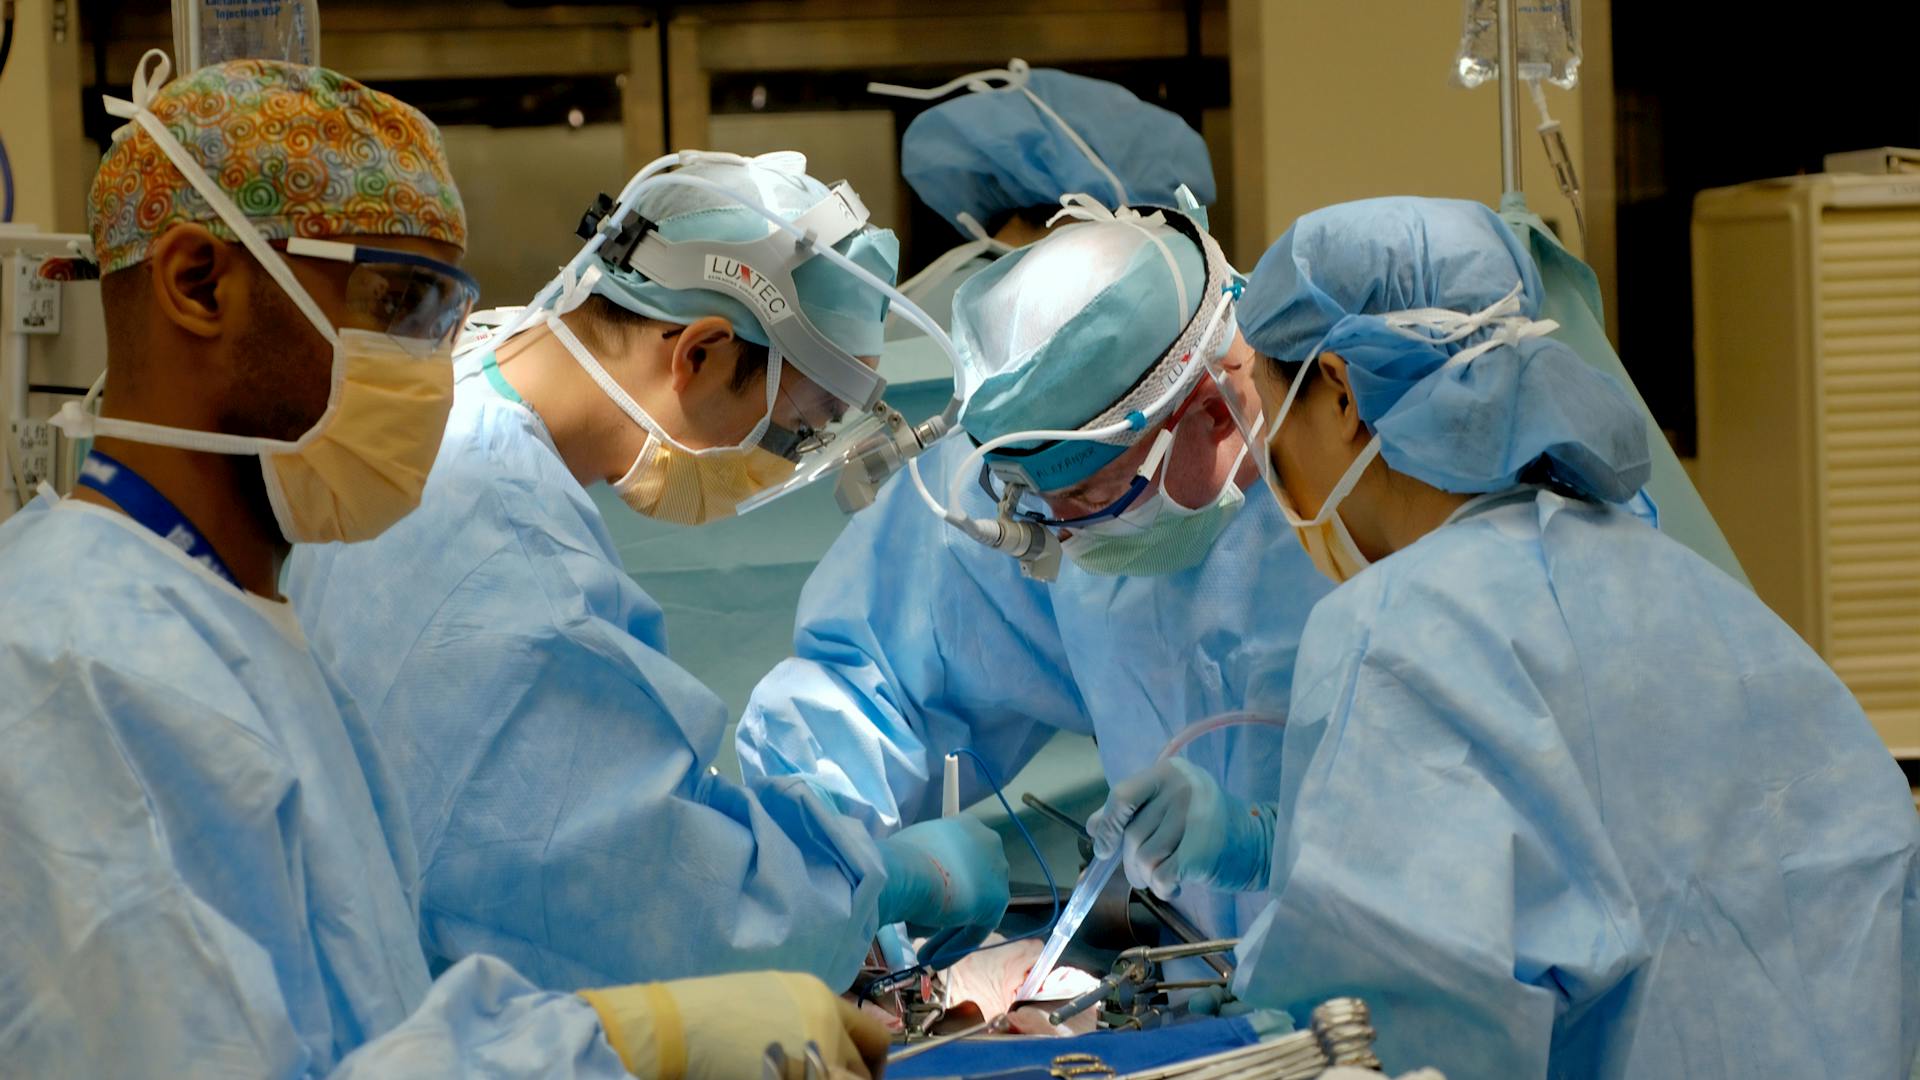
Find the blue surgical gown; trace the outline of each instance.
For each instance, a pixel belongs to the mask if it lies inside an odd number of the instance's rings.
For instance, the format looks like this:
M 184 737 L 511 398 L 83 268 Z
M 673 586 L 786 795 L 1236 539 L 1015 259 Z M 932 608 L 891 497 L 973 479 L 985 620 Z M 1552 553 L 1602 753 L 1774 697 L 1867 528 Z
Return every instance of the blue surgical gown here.
M 955 747 L 972 747 L 1004 778 L 1019 770 L 1057 729 L 1094 735 L 1106 776 L 1123 779 L 1149 767 L 1172 735 L 1195 721 L 1236 709 L 1284 715 L 1300 632 L 1310 606 L 1331 588 L 1310 563 L 1269 497 L 1249 498 L 1200 565 L 1168 576 L 1128 578 L 1092 575 L 1063 560 L 1058 580 L 1048 585 L 1022 578 L 1016 561 L 971 541 L 932 514 L 903 474 L 891 480 L 874 505 L 855 516 L 806 584 L 798 615 L 795 654 L 758 685 L 736 736 L 743 772 L 750 776 L 803 776 L 879 833 L 940 813 L 940 759 Z M 1244 799 L 1272 799 L 1281 738 L 1270 728 L 1237 728 L 1197 741 L 1187 754 Z M 1261 907 L 1260 899 L 1187 888 L 1177 904 L 1207 933 L 1232 934 Z M 964 437 L 939 443 L 920 459 L 928 484 L 943 494 L 969 447 Z M 976 483 L 968 482 L 965 504 L 976 517 L 994 510 Z
M 717 697 L 668 657 L 662 612 L 624 571 L 597 508 L 567 470 L 536 414 L 505 395 L 471 357 L 460 365 L 455 404 L 421 507 L 375 541 L 298 549 L 285 586 L 317 651 L 359 703 L 405 795 L 422 864 L 421 939 L 436 961 L 483 953 L 500 956 L 539 985 L 559 989 L 767 968 L 812 972 L 837 987 L 850 984 L 873 934 L 883 873 L 873 839 L 797 781 L 768 781 L 749 788 L 719 777 L 710 768 L 723 734 L 726 710 Z
M 476 957 L 431 982 L 415 929 L 413 853 L 391 782 L 362 726 L 324 678 L 287 607 L 242 593 L 127 517 L 97 506 L 39 501 L 0 527 L 0 913 L 0 1074 L 41 1077 L 204 1076 L 622 1076 L 592 1009 L 576 997 L 539 991 L 498 960 Z
M 1905 1077 L 1920 1036 L 1920 824 L 1901 774 L 1850 694 L 1824 663 L 1747 589 L 1680 544 L 1619 510 L 1527 490 L 1488 500 L 1343 585 L 1312 612 L 1301 647 L 1282 763 L 1271 903 L 1242 945 L 1238 989 L 1249 1000 L 1304 1015 L 1318 1000 L 1353 993 L 1369 1001 L 1388 1071 L 1431 1065 L 1454 1077 Z

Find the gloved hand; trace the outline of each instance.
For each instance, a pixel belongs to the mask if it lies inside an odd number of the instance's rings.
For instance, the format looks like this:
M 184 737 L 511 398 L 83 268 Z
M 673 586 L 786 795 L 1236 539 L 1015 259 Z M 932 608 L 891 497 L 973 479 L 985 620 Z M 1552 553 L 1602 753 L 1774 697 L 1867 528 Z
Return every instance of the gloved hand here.
M 999 835 L 971 816 L 963 815 L 917 823 L 883 840 L 879 845 L 888 880 L 878 903 L 881 923 L 901 922 L 938 931 L 921 947 L 922 960 L 936 970 L 949 966 L 965 951 L 981 943 L 999 923 L 1009 902 L 1008 865 Z
M 1195 1016 L 1228 1017 L 1243 1015 L 1254 1010 L 1254 1006 L 1233 996 L 1228 987 L 1205 987 L 1195 991 L 1187 998 L 1186 1005 L 1188 1013 Z
M 1149 888 L 1164 899 L 1176 898 L 1183 883 L 1194 883 L 1225 892 L 1253 891 L 1265 888 L 1268 881 L 1277 810 L 1270 804 L 1250 804 L 1225 792 L 1208 773 L 1182 758 L 1162 762 L 1114 787 L 1105 805 L 1087 821 L 1097 857 L 1104 858 L 1121 849 L 1128 880 L 1137 888 Z
M 837 996 L 814 975 L 783 972 L 745 972 L 718 976 L 581 991 L 598 1014 L 608 1040 L 630 1073 L 647 1080 L 724 1080 L 762 1076 L 768 1045 L 779 1044 L 786 1058 L 788 1080 L 802 1080 L 808 1044 L 815 1045 L 833 1074 L 867 1080 L 881 1073 L 890 1040 L 883 1024 Z

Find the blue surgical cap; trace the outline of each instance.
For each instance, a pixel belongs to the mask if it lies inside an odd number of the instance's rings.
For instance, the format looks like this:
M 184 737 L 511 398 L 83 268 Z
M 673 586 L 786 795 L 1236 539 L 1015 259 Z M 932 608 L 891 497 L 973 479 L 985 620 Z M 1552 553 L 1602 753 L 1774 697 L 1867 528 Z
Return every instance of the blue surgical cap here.
M 998 260 L 966 281 L 954 298 L 953 339 L 963 365 L 960 387 L 965 400 L 960 422 L 974 439 L 983 442 L 1003 435 L 1035 430 L 1077 430 L 1119 402 L 1172 346 L 1200 307 L 1205 280 L 1205 259 L 1193 240 L 1169 225 L 1096 221 L 1070 225 Z M 1044 492 L 1079 484 L 1126 450 L 1125 446 L 1074 440 L 1031 454 L 1032 444 L 1015 444 L 1014 454 Z M 1166 253 L 1148 235 L 1149 231 L 1165 245 Z
M 800 307 L 819 330 L 852 356 L 877 356 L 882 351 L 883 329 L 889 297 L 818 255 L 797 267 L 792 273 Z M 692 185 L 661 184 L 642 195 L 637 210 L 658 225 L 659 236 L 668 241 L 708 240 L 734 242 L 755 240 L 773 227 L 760 214 L 724 196 Z M 641 315 L 683 325 L 708 316 L 726 317 L 740 337 L 761 345 L 769 345 L 767 331 L 750 308 L 730 293 L 704 289 L 671 290 L 632 270 L 606 268 L 594 291 Z M 678 174 L 700 177 L 753 198 L 774 213 L 790 221 L 830 196 L 828 187 L 805 173 L 805 157 L 791 152 L 760 156 L 750 165 L 717 160 L 700 160 L 674 171 Z M 836 249 L 884 281 L 894 282 L 898 258 L 898 240 L 889 229 L 867 228 L 843 240 Z
M 1650 478 L 1650 454 L 1643 419 L 1619 382 L 1587 365 L 1565 345 L 1544 336 L 1498 345 L 1463 364 L 1446 365 L 1450 357 L 1489 338 L 1490 329 L 1448 344 L 1410 336 L 1387 325 L 1382 315 L 1430 307 L 1468 314 L 1485 310 L 1520 286 L 1520 316 L 1537 318 L 1543 289 L 1537 269 L 1520 241 L 1489 208 L 1471 201 L 1393 197 L 1339 204 L 1304 215 L 1272 245 L 1255 268 L 1237 312 L 1243 334 L 1256 350 L 1279 361 L 1305 361 L 1326 350 L 1344 358 L 1361 418 L 1381 437 L 1381 455 L 1395 470 L 1450 492 L 1486 492 L 1513 486 L 1544 458 L 1549 480 L 1604 501 L 1625 502 Z
M 1112 184 L 1056 123 L 1015 87 L 965 93 L 919 114 L 903 136 L 901 155 L 903 176 L 921 199 L 959 229 L 963 211 L 983 225 L 998 212 L 1056 204 L 1064 194 L 1086 193 L 1117 210 Z M 1065 120 L 1125 185 L 1125 205 L 1175 207 L 1175 192 L 1184 183 L 1203 206 L 1214 202 L 1215 186 L 1206 144 L 1178 115 L 1142 101 L 1117 84 L 1042 68 L 1027 74 L 1027 87 Z

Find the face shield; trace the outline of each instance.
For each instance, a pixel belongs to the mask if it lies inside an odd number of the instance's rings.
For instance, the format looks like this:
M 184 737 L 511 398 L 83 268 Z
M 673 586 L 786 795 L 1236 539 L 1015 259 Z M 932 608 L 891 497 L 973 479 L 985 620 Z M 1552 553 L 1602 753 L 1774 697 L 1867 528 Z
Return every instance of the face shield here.
M 1194 222 L 1178 212 L 1156 212 L 1165 223 L 1194 242 L 1204 255 L 1205 275 L 1200 302 L 1174 342 L 1127 393 L 1077 431 L 1013 432 L 986 442 L 974 452 L 979 464 L 978 480 L 1005 512 L 1048 528 L 1070 528 L 1118 517 L 1151 490 L 1166 459 L 1174 428 L 1202 378 L 1206 378 L 1223 356 L 1222 331 L 1230 332 L 1237 279 L 1216 244 Z M 1116 479 L 1101 492 L 1102 508 L 1066 519 L 1052 513 L 1043 495 L 1061 485 L 1047 481 L 1048 475 L 1087 450 L 1101 447 L 1116 460 L 1145 437 L 1154 443 L 1129 480 Z M 955 482 L 956 502 L 959 482 L 972 471 L 970 466 Z
M 1055 531 L 1116 519 L 1149 495 L 1172 445 L 1178 415 L 1231 341 L 1232 307 L 1240 288 L 1236 274 L 1203 228 L 1186 211 L 1157 211 L 1145 217 L 1132 210 L 1109 211 L 1090 200 L 1067 198 L 1070 215 L 1132 224 L 1143 229 L 1162 224 L 1187 236 L 1201 251 L 1204 271 L 1200 300 L 1168 350 L 1110 406 L 1078 429 L 1013 431 L 981 442 L 956 470 L 944 506 L 928 488 L 914 463 L 908 464 L 914 485 L 929 510 L 972 539 L 1017 559 L 1025 576 L 1050 581 L 1057 571 L 1062 544 Z M 1064 484 L 1050 479 L 1085 476 L 1089 462 L 1120 460 L 1153 431 L 1151 444 L 1134 476 L 1099 509 L 1069 518 L 1054 513 L 1040 493 L 1060 490 Z M 976 519 L 960 509 L 967 483 L 980 483 L 995 500 L 996 518 Z M 1188 306 L 1177 269 L 1173 279 L 1182 311 Z M 962 377 L 972 374 L 968 392 L 979 388 L 983 374 L 962 368 Z
M 983 463 L 980 472 L 980 486 L 1003 512 L 1051 530 L 1073 530 L 1120 520 L 1131 510 L 1147 503 L 1156 486 L 1165 483 L 1164 469 L 1181 422 L 1200 395 L 1198 384 L 1153 436 L 1140 463 L 1124 475 L 1111 475 L 1112 464 L 1073 489 L 1070 498 L 1058 492 L 1044 492 L 1016 457 Z M 1061 511 L 1062 503 L 1072 506 L 1071 511 Z M 1125 460 L 1124 453 L 1115 463 Z
M 685 152 L 658 159 L 636 174 L 617 201 L 603 195 L 581 222 L 587 245 L 534 302 L 471 347 L 493 347 L 547 311 L 564 311 L 584 300 L 601 265 L 629 270 L 669 291 L 702 290 L 723 294 L 748 308 L 768 336 L 768 411 L 747 441 L 792 465 L 792 473 L 738 502 L 741 514 L 887 450 L 891 467 L 945 433 L 945 421 L 912 428 L 884 399 L 885 380 L 877 373 L 877 357 L 854 356 L 815 325 L 802 304 L 794 273 L 811 260 L 824 259 L 886 297 L 900 315 L 918 324 L 953 354 L 951 344 L 936 324 L 888 283 L 834 248 L 869 227 L 869 212 L 849 185 L 835 184 L 825 198 L 789 221 L 751 195 L 676 168 L 704 160 L 766 168 L 765 161 L 730 154 Z M 765 232 L 748 240 L 669 239 L 637 209 L 643 195 L 663 185 L 684 185 L 717 195 L 767 219 Z M 862 476 L 886 469 L 862 465 Z

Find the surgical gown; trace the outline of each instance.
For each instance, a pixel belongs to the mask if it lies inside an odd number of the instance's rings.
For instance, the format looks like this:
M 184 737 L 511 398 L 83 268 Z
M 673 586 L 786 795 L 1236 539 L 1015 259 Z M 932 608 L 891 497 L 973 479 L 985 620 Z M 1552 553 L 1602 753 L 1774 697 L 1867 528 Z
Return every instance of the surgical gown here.
M 1148 767 L 1174 733 L 1201 719 L 1242 708 L 1283 716 L 1305 614 L 1331 585 L 1315 571 L 1269 498 L 1249 498 L 1200 565 L 1165 577 L 1105 578 L 1065 563 L 1051 585 L 1024 579 L 1016 561 L 967 539 L 931 513 L 903 474 L 891 480 L 874 506 L 855 515 L 806 585 L 799 608 L 795 653 L 757 686 L 736 738 L 746 776 L 803 776 L 879 833 L 940 813 L 939 760 L 964 745 L 983 755 L 1002 779 L 1012 776 L 1058 729 L 1094 735 L 1106 776 L 1123 779 Z M 1244 799 L 1272 799 L 1280 739 L 1270 728 L 1234 728 L 1195 743 L 1187 755 Z M 1234 896 L 1188 887 L 1177 904 L 1207 933 L 1233 934 L 1262 907 L 1257 895 Z M 921 459 L 928 484 L 943 493 L 970 446 L 957 437 L 940 442 Z M 994 508 L 971 482 L 965 504 L 975 516 L 991 516 Z M 970 797 L 982 793 L 969 768 Z
M 1920 824 L 1901 774 L 1850 694 L 1821 660 L 1744 587 L 1678 543 L 1619 510 L 1525 489 L 1468 506 L 1465 515 L 1358 575 L 1313 610 L 1301 647 L 1281 769 L 1271 905 L 1242 944 L 1237 988 L 1245 999 L 1304 1015 L 1329 995 L 1357 994 L 1369 1001 L 1388 1072 L 1430 1064 L 1455 1077 L 1905 1077 L 1920 1034 Z M 1286 598 L 1250 576 L 1252 592 Z
M 41 1077 L 202 1076 L 623 1076 L 584 1000 L 537 990 L 496 959 L 474 958 L 431 984 L 414 925 L 412 844 L 397 816 L 397 797 L 360 723 L 335 697 L 287 608 L 238 591 L 129 518 L 101 507 L 41 500 L 0 527 L 0 913 L 0 1074 Z
M 1527 247 L 1539 269 L 1542 286 L 1540 316 L 1560 324 L 1551 336 L 1572 348 L 1589 365 L 1612 376 L 1640 407 L 1646 426 L 1653 471 L 1644 489 L 1659 510 L 1659 530 L 1688 546 L 1741 582 L 1748 581 L 1728 542 L 1607 338 L 1598 279 L 1593 270 L 1566 250 L 1538 216 L 1528 208 L 1523 194 L 1509 192 L 1501 201 L 1501 217 Z
M 711 771 L 726 721 L 722 702 L 668 657 L 661 609 L 625 574 L 597 508 L 560 459 L 538 417 L 470 356 L 459 365 L 454 408 L 420 508 L 375 541 L 298 549 L 286 585 L 317 652 L 359 703 L 405 795 L 422 865 L 421 939 L 436 962 L 483 952 L 502 957 L 539 985 L 559 989 L 767 968 L 811 972 L 837 987 L 850 984 L 877 924 L 876 907 L 884 876 L 873 840 L 796 780 L 741 786 Z

